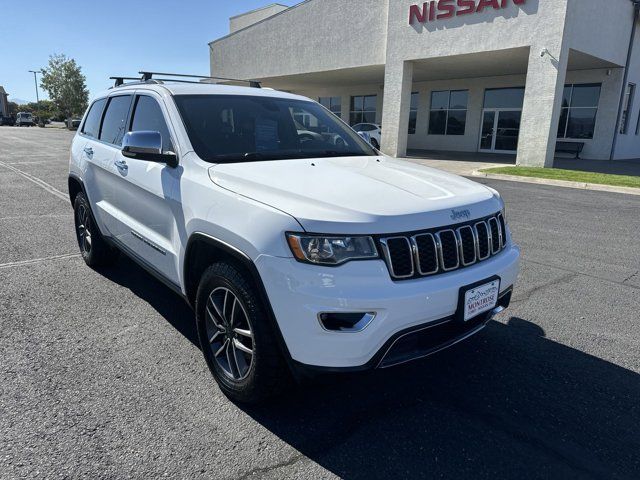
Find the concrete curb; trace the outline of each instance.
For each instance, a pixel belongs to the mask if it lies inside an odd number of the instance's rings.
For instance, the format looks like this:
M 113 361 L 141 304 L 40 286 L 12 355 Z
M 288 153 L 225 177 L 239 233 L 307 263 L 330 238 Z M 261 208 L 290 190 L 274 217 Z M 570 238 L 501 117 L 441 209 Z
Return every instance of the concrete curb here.
M 587 190 L 600 191 L 627 194 L 640 196 L 640 188 L 629 187 L 613 186 L 589 183 L 568 181 L 542 178 L 517 176 L 513 175 L 493 174 L 482 172 L 479 170 L 473 170 L 472 176 L 480 177 L 492 179 L 519 182 L 524 183 L 548 185 Z

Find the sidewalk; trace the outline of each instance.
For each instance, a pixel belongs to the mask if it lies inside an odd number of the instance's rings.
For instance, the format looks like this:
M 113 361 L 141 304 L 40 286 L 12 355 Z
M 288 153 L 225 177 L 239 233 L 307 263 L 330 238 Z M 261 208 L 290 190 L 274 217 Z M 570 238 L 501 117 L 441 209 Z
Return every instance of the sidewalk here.
M 470 177 L 476 176 L 493 179 L 558 186 L 572 188 L 640 195 L 640 189 L 636 188 L 549 179 L 496 174 L 488 174 L 479 171 L 484 169 L 511 165 L 515 165 L 515 156 L 509 155 L 498 155 L 477 153 L 410 151 L 406 160 L 459 175 Z M 640 160 L 620 161 L 604 161 L 561 158 L 556 158 L 554 165 L 557 168 L 562 169 L 620 175 L 640 176 Z

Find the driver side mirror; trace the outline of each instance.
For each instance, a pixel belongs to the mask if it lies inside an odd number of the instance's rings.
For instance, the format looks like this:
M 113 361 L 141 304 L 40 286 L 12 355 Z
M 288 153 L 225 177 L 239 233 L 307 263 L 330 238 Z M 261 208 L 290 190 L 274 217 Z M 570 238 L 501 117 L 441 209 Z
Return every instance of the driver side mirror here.
M 174 168 L 178 166 L 178 159 L 176 154 L 172 152 L 163 153 L 162 146 L 162 135 L 157 131 L 137 131 L 126 133 L 123 140 L 122 153 L 125 157 L 134 159 L 166 164 Z

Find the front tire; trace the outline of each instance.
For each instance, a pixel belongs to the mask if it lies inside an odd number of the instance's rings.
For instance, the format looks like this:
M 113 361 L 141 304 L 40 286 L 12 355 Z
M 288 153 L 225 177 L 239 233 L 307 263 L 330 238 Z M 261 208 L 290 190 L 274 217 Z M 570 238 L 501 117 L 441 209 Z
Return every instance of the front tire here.
M 373 147 L 377 150 L 379 150 L 380 147 L 378 141 L 375 139 L 371 139 L 371 143 Z
M 93 268 L 112 264 L 118 258 L 118 252 L 107 244 L 99 230 L 94 220 L 89 203 L 84 194 L 85 193 L 79 192 L 74 201 L 74 214 L 76 235 L 81 254 L 83 259 L 87 265 Z
M 196 297 L 196 314 L 197 328 L 202 351 L 211 372 L 224 394 L 233 400 L 245 403 L 256 403 L 280 393 L 291 381 L 290 374 L 276 342 L 276 338 L 257 290 L 250 278 L 242 269 L 229 262 L 220 262 L 212 265 L 203 274 Z

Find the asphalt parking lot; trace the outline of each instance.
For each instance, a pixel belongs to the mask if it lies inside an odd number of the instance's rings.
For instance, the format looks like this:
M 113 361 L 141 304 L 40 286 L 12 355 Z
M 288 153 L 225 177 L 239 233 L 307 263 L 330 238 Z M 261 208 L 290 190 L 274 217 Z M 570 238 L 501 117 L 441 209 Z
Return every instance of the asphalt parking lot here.
M 433 357 L 393 369 L 359 375 L 327 377 L 264 406 L 247 408 L 232 404 L 218 390 L 198 349 L 192 314 L 184 302 L 125 258 L 100 273 L 87 268 L 77 254 L 71 207 L 66 196 L 68 149 L 73 134 L 64 130 L 0 127 L 0 478 L 295 478 L 640 478 L 640 200 L 635 196 L 486 180 L 504 195 L 515 239 L 523 248 L 522 272 L 512 306 L 475 337 Z

